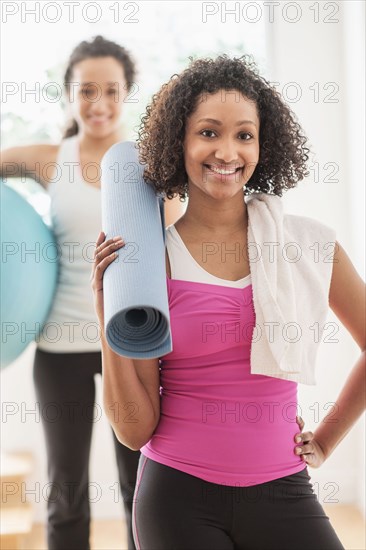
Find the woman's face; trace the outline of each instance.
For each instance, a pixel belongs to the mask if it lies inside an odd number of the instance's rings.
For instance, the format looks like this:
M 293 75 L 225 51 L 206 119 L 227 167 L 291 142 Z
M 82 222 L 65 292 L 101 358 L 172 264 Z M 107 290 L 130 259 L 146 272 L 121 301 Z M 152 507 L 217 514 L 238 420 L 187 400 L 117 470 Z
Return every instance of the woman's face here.
M 94 137 L 103 138 L 118 130 L 122 111 L 123 102 L 128 92 L 124 73 L 122 65 L 113 57 L 98 57 L 82 60 L 74 66 L 70 85 L 69 100 L 72 116 L 77 122 L 81 131 Z
M 192 186 L 215 199 L 231 198 L 239 192 L 252 176 L 259 159 L 259 129 L 260 123 L 255 102 L 249 100 L 236 90 L 221 90 L 216 93 L 202 95 L 198 100 L 197 107 L 187 120 L 184 144 L 185 167 L 188 177 L 189 193 L 191 194 Z

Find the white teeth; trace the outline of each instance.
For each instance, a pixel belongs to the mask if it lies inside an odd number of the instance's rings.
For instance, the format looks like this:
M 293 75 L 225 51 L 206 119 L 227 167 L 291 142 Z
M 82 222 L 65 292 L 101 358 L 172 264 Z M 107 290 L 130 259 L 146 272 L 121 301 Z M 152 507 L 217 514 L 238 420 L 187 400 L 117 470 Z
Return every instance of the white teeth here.
M 210 166 L 210 169 L 216 173 L 224 175 L 228 175 L 232 174 L 236 172 L 236 169 L 232 170 L 226 170 L 215 168 L 214 166 Z

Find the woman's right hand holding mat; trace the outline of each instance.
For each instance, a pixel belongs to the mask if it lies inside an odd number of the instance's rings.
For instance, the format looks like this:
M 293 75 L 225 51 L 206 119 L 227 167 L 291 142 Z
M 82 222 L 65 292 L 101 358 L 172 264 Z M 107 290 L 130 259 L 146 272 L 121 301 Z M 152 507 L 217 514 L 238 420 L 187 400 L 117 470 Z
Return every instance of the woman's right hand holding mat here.
M 90 279 L 94 295 L 94 305 L 101 329 L 104 333 L 104 311 L 103 288 L 103 279 L 104 273 L 107 268 L 118 256 L 117 251 L 125 245 L 124 240 L 119 236 L 106 240 L 106 236 L 103 231 L 101 231 L 96 242 L 96 248 L 94 254 L 94 260 Z

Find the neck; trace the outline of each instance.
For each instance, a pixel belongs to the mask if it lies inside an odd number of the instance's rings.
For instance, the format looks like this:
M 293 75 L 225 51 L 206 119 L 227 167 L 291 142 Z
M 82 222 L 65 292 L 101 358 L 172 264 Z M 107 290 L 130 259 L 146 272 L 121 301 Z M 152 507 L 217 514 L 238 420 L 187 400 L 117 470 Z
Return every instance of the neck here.
M 190 193 L 187 208 L 185 214 L 179 219 L 189 232 L 198 233 L 214 237 L 228 237 L 236 233 L 241 232 L 247 228 L 247 206 L 244 200 L 244 194 L 240 193 L 229 199 L 222 200 L 212 199 L 206 196 L 202 196 L 202 201 Z

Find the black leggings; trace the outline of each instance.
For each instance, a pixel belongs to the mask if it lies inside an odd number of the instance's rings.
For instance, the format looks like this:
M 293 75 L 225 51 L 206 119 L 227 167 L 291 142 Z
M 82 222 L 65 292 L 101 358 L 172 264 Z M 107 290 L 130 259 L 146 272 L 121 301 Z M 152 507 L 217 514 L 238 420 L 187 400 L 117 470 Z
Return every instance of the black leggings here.
M 337 536 L 316 496 L 313 491 L 307 467 L 298 473 L 250 487 L 230 487 L 207 482 L 199 478 L 149 459 L 141 455 L 138 470 L 138 478 L 134 497 L 133 524 L 136 548 L 146 550 L 333 550 L 345 550 Z
M 34 379 L 37 399 L 39 403 L 46 441 L 48 464 L 48 475 L 51 489 L 48 493 L 48 523 L 47 534 L 49 550 L 89 550 L 90 503 L 88 494 L 89 484 L 88 469 L 92 430 L 94 419 L 95 385 L 94 374 L 101 374 L 102 365 L 100 352 L 76 353 L 48 353 L 37 348 L 34 360 Z M 120 443 L 113 434 L 120 484 L 127 524 L 128 550 L 135 550 L 132 531 L 132 505 L 140 452 L 131 450 Z

